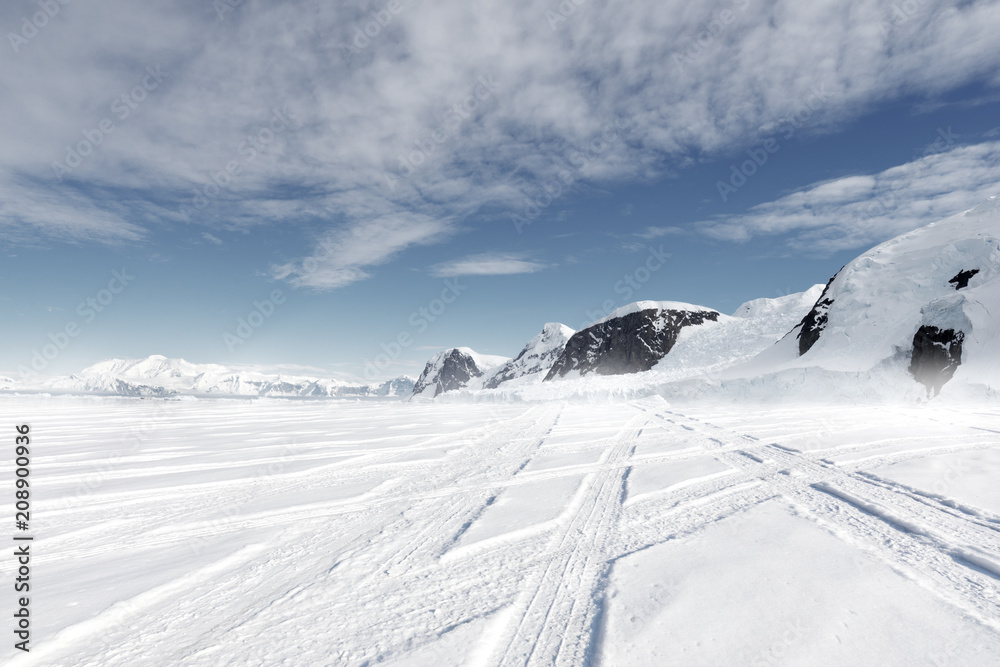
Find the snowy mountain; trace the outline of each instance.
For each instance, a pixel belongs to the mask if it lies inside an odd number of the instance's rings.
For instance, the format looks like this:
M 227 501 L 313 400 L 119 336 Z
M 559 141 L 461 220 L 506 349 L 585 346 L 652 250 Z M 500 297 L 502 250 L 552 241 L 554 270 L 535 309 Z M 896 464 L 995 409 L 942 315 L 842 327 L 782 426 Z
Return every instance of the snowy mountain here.
M 669 354 L 653 367 L 657 373 L 675 378 L 689 377 L 716 373 L 722 370 L 750 360 L 779 341 L 811 309 L 823 290 L 823 285 L 816 285 L 804 292 L 773 298 L 761 298 L 746 302 L 737 308 L 732 316 L 721 315 L 714 321 L 706 321 L 700 326 L 683 328 Z
M 485 389 L 494 389 L 502 384 L 519 378 L 548 372 L 562 353 L 568 341 L 576 331 L 560 323 L 547 323 L 539 334 L 530 340 L 516 357 L 503 365 L 483 383 Z
M 74 375 L 48 381 L 45 386 L 50 389 L 91 393 L 105 393 L 127 396 L 167 396 L 174 395 L 219 396 L 318 397 L 366 397 L 373 396 L 396 397 L 409 395 L 414 380 L 404 377 L 396 378 L 377 385 L 364 385 L 331 379 L 284 375 L 238 370 L 215 364 L 194 364 L 181 359 L 171 359 L 157 354 L 144 359 L 134 360 L 113 359 L 95 364 Z
M 1000 257 L 1000 202 L 994 197 L 973 209 L 894 238 L 859 256 L 833 277 L 807 315 L 786 337 L 741 370 L 744 375 L 811 367 L 840 372 L 867 372 L 877 368 L 897 368 L 935 395 L 949 380 L 1000 390 Z
M 468 348 L 453 348 L 436 354 L 427 363 L 419 379 L 398 378 L 373 386 L 336 380 L 245 371 L 214 364 L 197 364 L 156 355 L 140 360 L 113 359 L 93 365 L 76 375 L 48 381 L 44 389 L 132 396 L 431 397 L 460 390 L 536 400 L 582 394 L 628 395 L 655 392 L 669 398 L 727 395 L 731 397 L 891 397 L 913 399 L 918 394 L 936 395 L 946 386 L 1000 392 L 1000 242 L 1000 201 L 993 197 L 976 208 L 900 236 L 878 246 L 849 263 L 827 283 L 797 294 L 747 301 L 729 317 L 709 308 L 671 301 L 642 301 L 627 305 L 578 332 L 558 323 L 548 323 L 513 359 L 479 354 Z M 17 390 L 20 383 L 0 376 L 1 390 Z M 548 380 L 576 378 L 555 388 Z
M 572 336 L 545 378 L 546 381 L 566 376 L 571 373 L 581 375 L 592 373 L 604 375 L 617 375 L 648 371 L 670 352 L 683 328 L 718 320 L 721 314 L 711 309 L 678 302 L 641 301 L 621 308 Z
M 459 389 L 479 389 L 495 370 L 510 360 L 504 356 L 482 355 L 467 347 L 459 347 L 446 350 L 435 354 L 427 363 L 424 370 L 418 379 L 413 389 L 413 396 L 435 397 L 442 393 Z
M 373 394 L 377 396 L 390 397 L 408 397 L 412 394 L 415 384 L 415 380 L 407 376 L 403 376 L 388 380 L 378 385 L 373 386 Z

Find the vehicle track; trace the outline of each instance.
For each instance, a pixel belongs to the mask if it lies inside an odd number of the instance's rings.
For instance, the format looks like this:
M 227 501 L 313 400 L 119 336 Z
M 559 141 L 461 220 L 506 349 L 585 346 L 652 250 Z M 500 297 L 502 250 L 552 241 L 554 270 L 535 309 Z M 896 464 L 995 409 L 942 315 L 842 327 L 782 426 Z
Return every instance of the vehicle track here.
M 598 608 L 598 593 L 611 555 L 609 548 L 614 538 L 624 498 L 624 485 L 630 468 L 616 464 L 629 460 L 643 426 L 650 420 L 647 414 L 639 414 L 631 419 L 609 445 L 601 462 L 606 467 L 588 476 L 586 488 L 571 519 L 563 530 L 554 535 L 547 549 L 545 566 L 530 577 L 516 603 L 513 621 L 500 638 L 494 663 L 503 666 L 550 664 L 559 665 L 583 665 L 588 660 Z
M 749 451 L 766 461 L 758 463 L 747 457 L 720 450 L 717 455 L 730 465 L 757 476 L 765 483 L 777 491 L 804 515 L 845 541 L 877 557 L 886 564 L 989 627 L 1000 630 L 1000 598 L 997 587 L 1000 571 L 1000 533 L 969 516 L 932 505 L 900 488 L 879 484 L 775 443 L 763 443 L 749 436 L 732 433 L 725 437 L 720 427 L 691 420 L 691 424 L 700 423 L 707 443 L 747 442 Z

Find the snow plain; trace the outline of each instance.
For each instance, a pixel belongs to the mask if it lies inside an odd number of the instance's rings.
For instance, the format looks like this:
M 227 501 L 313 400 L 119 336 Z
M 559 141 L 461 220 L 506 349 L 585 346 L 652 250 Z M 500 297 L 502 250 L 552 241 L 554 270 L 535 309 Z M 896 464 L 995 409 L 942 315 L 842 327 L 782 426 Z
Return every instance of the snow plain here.
M 615 402 L 425 403 L 279 400 L 178 400 L 0 396 L 0 424 L 30 423 L 33 437 L 32 652 L 23 656 L 5 644 L 0 661 L 12 665 L 835 665 L 1000 665 L 1000 405 L 753 406 L 673 405 L 658 397 Z M 0 580 L 13 581 L 12 558 L 0 558 Z M 10 620 L 14 595 L 0 595 L 0 615 Z M 12 493 L 3 493 L 0 514 L 13 520 Z M 0 478 L 11 484 L 12 461 L 4 456 Z

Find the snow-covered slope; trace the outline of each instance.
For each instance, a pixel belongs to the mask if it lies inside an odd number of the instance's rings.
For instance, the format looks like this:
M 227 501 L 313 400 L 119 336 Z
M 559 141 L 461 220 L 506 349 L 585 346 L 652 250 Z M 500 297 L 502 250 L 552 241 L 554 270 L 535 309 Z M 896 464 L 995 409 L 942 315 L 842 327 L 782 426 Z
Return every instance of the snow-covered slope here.
M 575 331 L 568 326 L 558 323 L 547 323 L 539 334 L 530 340 L 516 357 L 502 365 L 494 374 L 485 381 L 484 388 L 493 390 L 504 383 L 528 376 L 547 373 L 563 351 L 569 339 L 574 335 Z
M 413 387 L 413 396 L 434 397 L 446 392 L 461 389 L 479 389 L 497 368 L 509 361 L 507 357 L 480 354 L 467 347 L 450 348 L 436 354 L 427 362 L 424 370 Z
M 900 236 L 878 246 L 846 265 L 831 281 L 808 315 L 779 343 L 739 370 L 745 376 L 805 367 L 818 367 L 828 371 L 867 372 L 875 368 L 893 366 L 912 382 L 915 373 L 930 389 L 937 389 L 954 375 L 955 383 L 1000 389 L 1000 234 L 1000 202 L 994 197 L 973 209 Z
M 345 382 L 333 379 L 283 375 L 231 369 L 217 364 L 194 364 L 181 359 L 171 359 L 158 354 L 144 359 L 134 360 L 113 359 L 97 363 L 72 376 L 49 380 L 45 386 L 50 389 L 91 393 L 105 393 L 129 396 L 156 396 L 179 395 L 214 396 L 326 397 L 407 396 L 412 389 L 413 380 L 405 377 L 396 378 L 377 385 L 365 385 Z
M 684 392 L 673 392 L 674 397 L 692 391 L 703 397 L 709 391 L 700 384 L 716 382 L 725 370 L 744 363 L 772 346 L 803 318 L 815 302 L 824 286 L 817 285 L 804 292 L 773 298 L 757 299 L 741 305 L 732 316 L 717 314 L 717 320 L 707 320 L 696 326 L 683 326 L 668 354 L 646 372 L 610 376 L 592 373 L 568 382 L 511 381 L 500 384 L 495 390 L 452 392 L 442 400 L 503 400 L 507 399 L 537 401 L 606 397 L 622 398 L 646 396 L 664 392 L 664 386 L 680 385 Z M 627 315 L 642 312 L 640 308 L 629 306 L 621 310 Z M 700 383 L 695 389 L 688 389 L 679 381 Z M 674 306 L 677 302 L 644 302 L 649 303 L 669 303 Z M 602 322 L 614 319 L 614 313 Z M 684 303 L 686 308 L 696 308 Z
M 807 291 L 775 298 L 761 298 L 744 303 L 730 316 L 720 315 L 717 321 L 708 321 L 697 327 L 687 327 L 682 329 L 674 346 L 668 355 L 654 367 L 655 371 L 675 379 L 712 374 L 753 358 L 776 343 L 810 310 L 822 291 L 823 285 L 815 285 Z

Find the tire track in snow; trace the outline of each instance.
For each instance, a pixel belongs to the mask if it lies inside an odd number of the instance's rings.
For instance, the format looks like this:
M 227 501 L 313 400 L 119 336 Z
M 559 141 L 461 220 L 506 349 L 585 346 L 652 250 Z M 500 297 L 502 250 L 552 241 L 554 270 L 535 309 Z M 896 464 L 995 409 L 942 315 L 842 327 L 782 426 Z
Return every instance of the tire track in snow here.
M 991 565 L 1000 564 L 1000 533 L 969 519 L 931 506 L 898 489 L 887 488 L 855 476 L 835 466 L 813 460 L 806 454 L 774 444 L 760 444 L 750 450 L 771 460 L 767 464 L 758 464 L 744 457 L 720 450 L 717 455 L 730 465 L 758 475 L 761 480 L 779 492 L 800 512 L 841 539 L 876 557 L 897 572 L 910 579 L 988 627 L 1000 630 L 1000 596 L 996 585 L 997 573 L 991 572 Z M 714 437 L 706 437 L 708 442 L 738 441 L 753 437 L 732 433 L 719 439 L 725 429 L 707 423 Z
M 642 413 L 630 420 L 608 448 L 602 462 L 603 469 L 590 475 L 576 511 L 564 529 L 554 536 L 545 555 L 546 563 L 530 576 L 510 615 L 511 622 L 500 634 L 492 663 L 505 666 L 550 665 L 581 665 L 590 660 L 599 612 L 597 594 L 607 569 L 624 498 L 624 486 L 630 468 L 619 464 L 627 461 L 634 451 L 637 438 L 650 417 Z
M 337 618 L 338 631 L 335 645 L 328 647 L 332 653 L 349 652 L 343 664 L 364 664 L 387 659 L 439 636 L 445 629 L 495 611 L 497 603 L 482 592 L 482 564 L 457 569 L 440 566 L 439 558 L 466 524 L 474 520 L 499 489 L 495 485 L 524 467 L 559 418 L 560 406 L 536 406 L 515 418 L 495 425 L 480 442 L 473 443 L 454 453 L 454 459 L 427 474 L 401 482 L 394 496 L 400 503 L 382 503 L 366 516 L 360 514 L 355 525 L 367 527 L 355 535 L 341 531 L 337 541 L 350 543 L 327 572 L 304 587 L 290 604 L 276 603 L 241 620 L 238 632 L 242 636 L 255 634 L 304 614 L 328 614 L 341 608 L 346 612 Z M 504 569 L 513 573 L 525 561 L 504 553 L 510 564 Z M 437 608 L 465 598 L 463 606 L 440 615 Z M 316 553 L 321 537 L 299 547 L 307 553 Z M 464 492 L 453 492 L 455 485 L 469 489 Z M 365 609 L 367 614 L 357 615 L 357 609 Z M 331 608 L 330 599 L 341 601 Z

